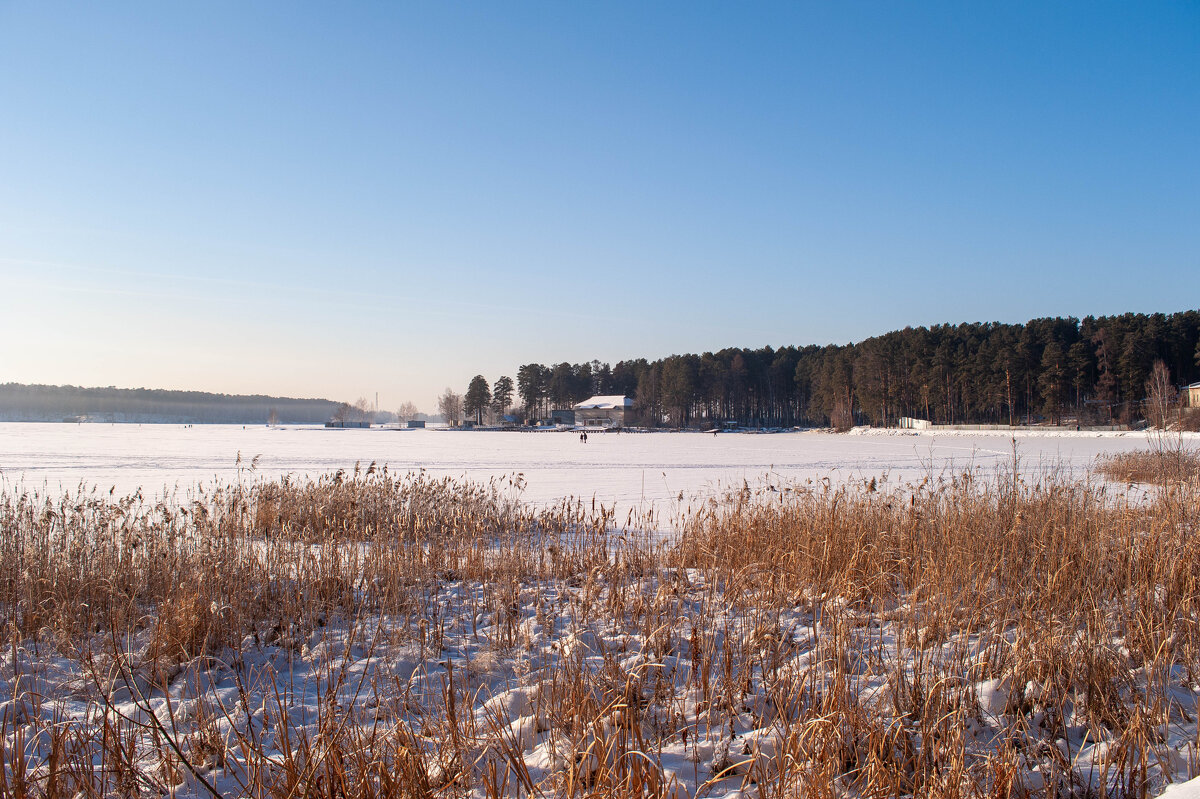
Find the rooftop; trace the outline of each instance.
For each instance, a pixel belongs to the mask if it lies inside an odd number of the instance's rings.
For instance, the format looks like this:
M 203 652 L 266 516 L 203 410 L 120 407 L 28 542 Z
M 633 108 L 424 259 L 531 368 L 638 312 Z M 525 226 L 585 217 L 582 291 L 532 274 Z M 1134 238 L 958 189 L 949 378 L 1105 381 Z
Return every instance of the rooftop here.
M 573 406 L 576 410 L 595 409 L 607 410 L 618 409 L 632 409 L 633 405 L 632 399 L 621 395 L 609 395 L 607 396 L 594 396 Z

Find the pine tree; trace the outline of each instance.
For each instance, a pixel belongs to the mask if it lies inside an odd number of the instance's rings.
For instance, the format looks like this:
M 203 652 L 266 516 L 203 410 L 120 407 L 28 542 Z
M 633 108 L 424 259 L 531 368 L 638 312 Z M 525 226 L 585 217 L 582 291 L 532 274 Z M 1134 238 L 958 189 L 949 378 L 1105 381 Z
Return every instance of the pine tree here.
M 533 416 L 537 415 L 546 396 L 549 372 L 547 368 L 540 364 L 532 363 L 521 366 L 518 370 L 517 377 L 518 392 L 528 415 Z
M 492 401 L 493 409 L 497 415 L 503 415 L 508 409 L 511 404 L 514 390 L 514 386 L 512 378 L 507 376 L 502 376 L 495 381 L 492 387 Z
M 464 410 L 469 415 L 475 415 L 477 424 L 483 424 L 483 413 L 487 410 L 492 398 L 488 383 L 482 375 L 477 375 L 471 380 L 464 399 Z
M 1040 375 L 1038 379 L 1038 387 L 1042 402 L 1042 412 L 1056 424 L 1060 422 L 1062 401 L 1066 380 L 1065 355 L 1061 346 L 1057 341 L 1052 340 L 1045 347 L 1042 354 Z

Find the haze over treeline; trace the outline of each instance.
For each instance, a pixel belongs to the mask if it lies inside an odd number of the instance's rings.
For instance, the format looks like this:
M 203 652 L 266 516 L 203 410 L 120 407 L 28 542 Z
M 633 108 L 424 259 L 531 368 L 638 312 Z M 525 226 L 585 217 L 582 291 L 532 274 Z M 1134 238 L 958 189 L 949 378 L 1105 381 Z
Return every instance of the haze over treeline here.
M 1200 312 L 1192 310 L 1169 314 L 1124 314 L 1116 316 L 1035 319 L 1023 324 L 973 323 L 907 328 L 846 345 L 731 348 L 700 354 L 675 355 L 652 361 L 643 358 L 607 363 L 524 364 L 517 372 L 518 395 L 527 409 L 536 413 L 551 407 L 567 407 L 594 394 L 623 394 L 635 398 L 635 411 L 642 424 L 694 425 L 727 420 L 760 425 L 806 425 L 846 427 L 857 422 L 889 426 L 905 415 L 945 423 L 1003 423 L 1070 418 L 1091 423 L 1127 422 L 1141 417 L 1147 385 L 1156 361 L 1162 361 L 1174 386 L 1200 380 Z
M 68 421 L 81 420 L 113 422 L 262 424 L 273 421 L 283 424 L 314 424 L 327 422 L 338 410 L 341 404 L 325 399 L 302 399 L 253 395 L 231 395 L 202 392 L 138 388 L 137 389 L 8 384 L 0 384 L 0 421 Z

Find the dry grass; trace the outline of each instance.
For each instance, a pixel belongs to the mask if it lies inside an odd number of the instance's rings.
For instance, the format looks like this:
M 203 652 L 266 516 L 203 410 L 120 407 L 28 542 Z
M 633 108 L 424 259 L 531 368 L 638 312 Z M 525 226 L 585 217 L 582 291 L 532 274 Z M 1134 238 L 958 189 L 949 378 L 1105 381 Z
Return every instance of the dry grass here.
M 219 795 L 258 796 L 718 796 L 737 789 L 754 796 L 1143 796 L 1166 777 L 1196 774 L 1196 692 L 1200 678 L 1200 504 L 1192 487 L 1133 503 L 1081 482 L 957 481 L 884 495 L 869 487 L 807 486 L 740 491 L 687 512 L 669 543 L 616 530 L 611 511 L 573 503 L 535 512 L 518 503 L 519 478 L 478 486 L 371 470 L 310 482 L 225 487 L 181 501 L 148 504 L 139 496 L 0 496 L 0 675 L 11 699 L 0 706 L 0 796 Z
M 1173 430 L 1181 432 L 1200 432 L 1200 408 L 1183 408 L 1171 428 Z
M 1098 466 L 1099 472 L 1109 479 L 1120 483 L 1168 485 L 1183 483 L 1195 483 L 1200 481 L 1200 454 L 1185 444 L 1181 438 L 1163 434 L 1150 448 L 1140 451 L 1113 454 L 1102 459 Z

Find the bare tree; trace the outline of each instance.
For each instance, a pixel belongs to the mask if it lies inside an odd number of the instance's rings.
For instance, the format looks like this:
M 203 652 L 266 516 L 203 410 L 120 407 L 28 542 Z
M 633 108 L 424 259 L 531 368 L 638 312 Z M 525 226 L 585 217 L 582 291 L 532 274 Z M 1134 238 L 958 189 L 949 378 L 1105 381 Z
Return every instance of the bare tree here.
M 1147 397 L 1145 403 L 1147 417 L 1153 426 L 1162 429 L 1166 428 L 1171 409 L 1176 400 L 1176 392 L 1170 378 L 1170 372 L 1163 360 L 1158 359 L 1153 364 L 1150 376 L 1146 382 Z
M 371 405 L 365 397 L 360 397 L 354 403 L 350 413 L 351 421 L 362 422 L 372 422 L 374 415 Z
M 398 421 L 402 423 L 415 419 L 419 412 L 417 406 L 411 401 L 402 402 L 396 412 Z
M 461 422 L 463 411 L 463 399 L 462 395 L 455 393 L 451 388 L 446 388 L 442 395 L 438 398 L 438 406 L 439 412 L 443 417 L 447 425 L 452 426 L 458 426 Z

